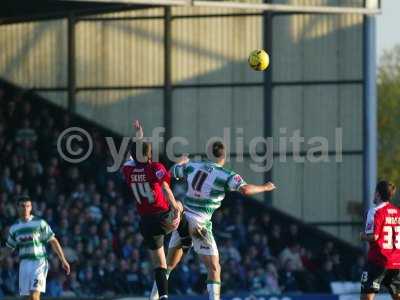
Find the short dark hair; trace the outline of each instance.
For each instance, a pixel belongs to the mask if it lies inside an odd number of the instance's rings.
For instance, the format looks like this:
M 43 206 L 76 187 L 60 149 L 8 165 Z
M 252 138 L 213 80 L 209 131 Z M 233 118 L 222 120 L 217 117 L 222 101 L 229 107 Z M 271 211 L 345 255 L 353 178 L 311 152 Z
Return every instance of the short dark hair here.
M 220 141 L 217 141 L 212 144 L 211 150 L 213 157 L 220 159 L 225 157 L 225 148 L 224 144 Z
M 23 196 L 19 196 L 17 199 L 17 205 L 18 205 L 23 202 L 27 202 L 30 201 L 32 202 L 31 198 L 27 195 L 21 195 Z
M 150 142 L 146 142 L 142 140 L 134 142 L 132 142 L 131 145 L 129 152 L 133 159 L 136 160 L 140 162 L 146 162 L 151 159 L 152 155 L 152 145 Z M 143 158 L 146 161 L 142 161 Z
M 390 200 L 394 195 L 396 191 L 396 186 L 392 183 L 388 181 L 382 180 L 383 181 L 379 181 L 376 187 L 376 191 L 380 196 L 383 202 L 384 201 L 390 201 Z

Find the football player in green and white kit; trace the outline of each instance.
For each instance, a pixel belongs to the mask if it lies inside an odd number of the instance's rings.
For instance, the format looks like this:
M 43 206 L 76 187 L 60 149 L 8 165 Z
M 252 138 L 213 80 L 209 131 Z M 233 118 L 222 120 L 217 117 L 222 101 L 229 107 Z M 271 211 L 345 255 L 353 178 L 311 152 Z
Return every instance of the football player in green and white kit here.
M 28 300 L 40 300 L 40 293 L 44 293 L 46 289 L 46 280 L 48 269 L 48 264 L 46 250 L 46 244 L 50 243 L 54 252 L 56 253 L 60 260 L 63 268 L 68 275 L 70 272 L 70 267 L 65 257 L 61 247 L 53 232 L 47 222 L 31 214 L 32 208 L 32 204 L 31 199 L 27 196 L 23 196 L 18 199 L 18 206 L 19 220 L 10 227 L 9 234 L 6 243 L 7 247 L 0 257 L 0 261 L 5 257 L 10 255 L 13 250 L 17 249 L 20 258 L 19 275 L 19 292 L 21 296 L 27 296 Z
M 220 300 L 220 287 L 221 283 L 219 257 L 217 246 L 212 231 L 212 225 L 211 218 L 214 211 L 220 207 L 221 203 L 225 196 L 226 191 L 237 191 L 247 196 L 263 192 L 268 192 L 275 189 L 275 185 L 270 182 L 260 185 L 247 184 L 240 175 L 228 170 L 223 167 L 225 163 L 226 154 L 224 145 L 220 142 L 214 142 L 211 149 L 213 158 L 213 161 L 208 160 L 200 161 L 187 161 L 173 166 L 171 170 L 172 176 L 178 179 L 186 179 L 188 186 L 186 195 L 183 200 L 184 208 L 184 215 L 189 224 L 189 230 L 193 240 L 194 249 L 208 270 L 207 287 L 209 296 L 209 300 Z M 181 248 L 179 235 L 174 231 L 170 241 L 167 261 L 169 274 L 182 258 L 183 252 Z M 158 292 L 154 285 L 150 298 L 151 300 L 158 299 Z

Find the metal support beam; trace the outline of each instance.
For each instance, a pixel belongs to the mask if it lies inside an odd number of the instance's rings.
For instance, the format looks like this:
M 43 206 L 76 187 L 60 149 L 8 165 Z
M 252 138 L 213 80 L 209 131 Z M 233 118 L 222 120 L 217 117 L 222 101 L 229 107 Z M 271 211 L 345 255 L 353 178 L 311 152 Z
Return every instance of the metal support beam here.
M 197 6 L 232 9 L 242 9 L 263 11 L 278 12 L 320 14 L 357 14 L 372 15 L 381 13 L 378 1 L 377 5 L 366 7 L 358 7 L 350 6 L 346 7 L 334 6 L 299 5 L 277 4 L 264 3 L 260 4 L 229 1 L 216 1 L 184 0 L 109 0 L 85 0 L 86 2 L 109 3 L 118 3 L 134 5 L 165 6 Z M 82 1 L 80 0 L 65 0 L 68 1 Z
M 172 132 L 172 90 L 171 67 L 171 21 L 172 23 L 171 8 L 166 6 L 164 9 L 164 118 L 165 134 L 165 138 L 166 142 L 171 138 Z
M 246 9 L 259 10 L 273 12 L 305 13 L 314 14 L 312 13 L 321 14 L 363 14 L 370 15 L 377 14 L 381 13 L 380 9 L 376 7 L 372 8 L 358 7 L 347 7 L 331 6 L 299 5 L 277 4 L 273 4 L 265 3 L 261 4 L 247 3 L 224 1 L 204 1 L 194 0 L 191 5 L 196 6 L 214 7 L 225 8 Z
M 273 134 L 272 129 L 273 124 L 272 123 L 272 92 L 273 88 L 272 83 L 273 61 L 273 53 L 272 49 L 273 43 L 273 13 L 269 12 L 265 12 L 263 20 L 263 39 L 264 47 L 266 51 L 270 56 L 270 65 L 268 69 L 264 73 L 264 137 L 272 137 Z M 264 176 L 265 182 L 272 181 L 272 170 L 269 170 Z M 265 203 L 272 204 L 272 197 L 271 193 L 265 193 Z M 269 151 L 273 151 L 273 149 L 268 149 Z M 269 164 L 269 162 L 266 163 Z
M 75 113 L 76 109 L 76 65 L 75 32 L 75 28 L 76 20 L 74 15 L 70 14 L 68 17 L 68 111 L 71 113 Z
M 376 78 L 376 21 L 374 17 L 364 17 L 363 48 L 364 53 L 363 58 L 364 85 L 363 98 L 363 134 L 364 138 L 363 140 L 365 153 L 363 157 L 363 200 L 364 210 L 366 211 L 371 207 L 377 178 L 377 101 Z

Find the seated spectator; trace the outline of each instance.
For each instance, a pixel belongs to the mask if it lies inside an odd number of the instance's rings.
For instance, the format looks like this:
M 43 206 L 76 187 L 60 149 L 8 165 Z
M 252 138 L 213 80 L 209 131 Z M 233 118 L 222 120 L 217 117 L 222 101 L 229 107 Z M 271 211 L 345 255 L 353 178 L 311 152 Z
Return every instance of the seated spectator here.
M 297 224 L 292 223 L 291 225 L 290 223 L 288 230 L 285 234 L 285 244 L 289 244 L 292 241 L 299 241 L 300 239 L 300 237 L 299 228 Z
M 365 259 L 364 255 L 359 255 L 357 258 L 356 263 L 351 267 L 351 271 L 350 280 L 355 282 L 359 282 L 362 274 L 365 268 Z
M 284 263 L 283 265 L 283 269 L 280 273 L 279 279 L 279 285 L 282 287 L 282 291 L 286 293 L 295 293 L 300 292 L 300 290 L 299 283 L 295 275 L 295 264 L 291 259 L 287 259 Z
M 50 277 L 47 283 L 46 291 L 46 295 L 52 297 L 60 297 L 62 296 L 64 291 L 63 288 L 63 276 L 60 272 L 60 274 L 54 274 L 56 275 Z
M 11 177 L 10 169 L 7 165 L 3 170 L 2 172 L 2 176 L 0 180 L 0 188 L 7 193 L 11 193 L 14 192 L 15 187 L 15 183 L 13 179 Z
M 317 286 L 320 292 L 323 293 L 331 293 L 331 283 L 338 280 L 333 270 L 333 262 L 329 259 L 324 262 L 322 269 L 318 274 L 317 279 Z
M 222 245 L 219 250 L 220 254 L 221 260 L 225 261 L 229 260 L 233 260 L 238 263 L 241 261 L 241 256 L 237 248 L 235 248 L 233 244 L 232 239 L 225 239 L 223 244 Z
M 1 289 L 4 295 L 11 296 L 18 294 L 18 274 L 14 264 L 13 258 L 8 256 L 5 260 L 4 266 L 2 268 L 0 275 L 1 285 Z
M 22 144 L 29 149 L 34 146 L 34 142 L 35 143 L 37 139 L 37 135 L 34 129 L 31 128 L 30 120 L 26 119 L 23 122 L 23 124 L 22 128 L 18 129 L 16 133 L 15 139 L 18 144 Z
M 131 262 L 131 263 L 125 275 L 126 275 L 127 286 L 128 290 L 127 293 L 130 294 L 140 294 L 140 293 L 142 289 L 140 277 L 139 267 L 139 263 L 137 262 Z
M 262 294 L 268 294 L 268 291 L 266 277 L 266 272 L 264 268 L 258 267 L 254 273 L 250 278 L 250 290 L 252 293 L 261 295 Z
M 77 273 L 76 271 L 72 270 L 65 283 L 64 286 L 65 291 L 63 295 L 67 297 L 82 297 L 83 293 L 82 291 L 82 287 L 80 281 L 78 280 Z
M 272 255 L 277 257 L 285 247 L 285 243 L 283 238 L 281 234 L 281 227 L 277 224 L 273 224 L 272 227 L 270 234 L 269 241 L 269 243 Z
M 100 288 L 96 282 L 93 272 L 91 269 L 87 269 L 82 280 L 82 291 L 84 296 L 88 297 L 92 297 L 100 293 Z
M 274 263 L 271 262 L 267 264 L 266 269 L 265 277 L 266 287 L 268 294 L 272 294 L 277 295 L 281 294 L 281 289 L 279 283 L 279 275 L 276 267 Z
M 321 250 L 321 251 L 318 256 L 318 261 L 320 265 L 322 265 L 327 261 L 325 260 L 331 259 L 333 254 L 335 251 L 334 247 L 334 243 L 331 241 L 327 241 L 323 246 L 323 247 Z
M 306 270 L 312 273 L 313 273 L 318 269 L 318 265 L 313 253 L 310 249 L 305 249 L 307 248 L 302 247 L 300 251 L 300 254 L 303 265 Z
M 333 253 L 331 258 L 332 264 L 332 270 L 335 275 L 336 280 L 343 281 L 345 280 L 344 267 L 341 262 L 341 257 L 339 253 L 338 252 L 334 252 L 336 253 Z
M 292 265 L 293 271 L 302 271 L 304 268 L 300 253 L 301 248 L 299 243 L 298 242 L 294 240 L 289 243 L 287 247 L 284 248 L 280 254 L 279 257 L 280 264 L 283 266 L 288 262 L 286 261 L 290 260 Z

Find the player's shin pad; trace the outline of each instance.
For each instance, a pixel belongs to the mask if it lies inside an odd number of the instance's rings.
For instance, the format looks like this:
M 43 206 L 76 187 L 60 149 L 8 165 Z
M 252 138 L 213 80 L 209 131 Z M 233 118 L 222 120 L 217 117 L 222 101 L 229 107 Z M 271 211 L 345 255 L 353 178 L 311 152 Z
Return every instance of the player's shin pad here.
M 151 293 L 149 299 L 150 300 L 157 300 L 159 299 L 159 295 L 157 287 L 157 284 L 155 280 L 154 282 Z M 169 278 L 170 272 L 172 271 L 171 269 L 167 269 L 166 274 L 167 281 Z
M 220 282 L 212 281 L 208 280 L 207 283 L 207 289 L 209 296 L 209 300 L 220 300 L 220 292 L 221 284 Z
M 150 295 L 149 300 L 158 300 L 159 298 L 159 296 L 156 282 L 154 281 L 153 287 Z
M 160 298 L 164 296 L 168 296 L 168 282 L 166 274 L 167 273 L 167 269 L 163 268 L 156 268 L 155 271 L 155 279 L 159 295 Z

